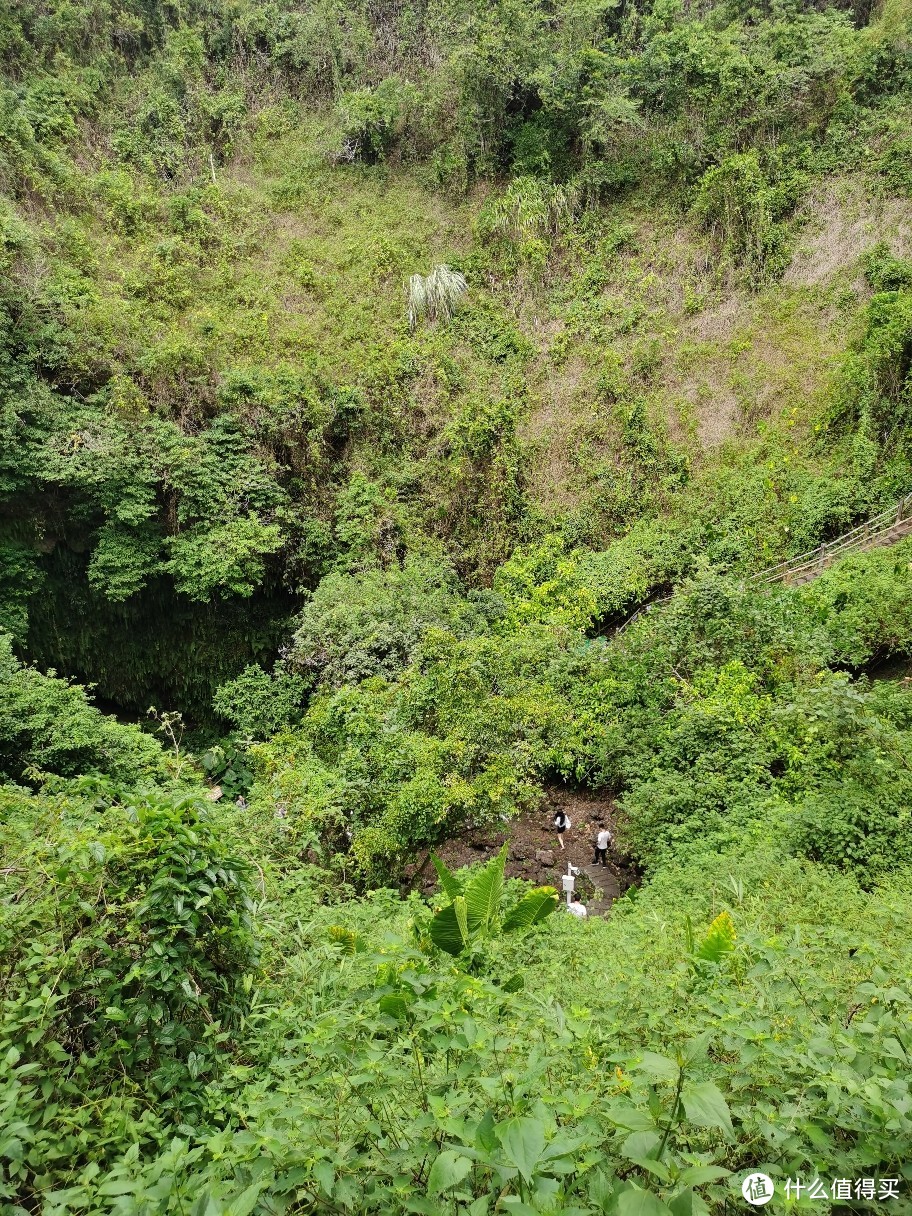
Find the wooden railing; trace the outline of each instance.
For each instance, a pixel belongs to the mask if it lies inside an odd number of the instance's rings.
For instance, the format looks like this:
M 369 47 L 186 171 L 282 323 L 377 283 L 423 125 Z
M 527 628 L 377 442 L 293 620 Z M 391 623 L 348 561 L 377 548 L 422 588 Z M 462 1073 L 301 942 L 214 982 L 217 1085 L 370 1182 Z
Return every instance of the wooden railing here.
M 869 547 L 878 539 L 912 517 L 912 493 L 893 506 L 831 541 L 752 576 L 749 581 L 760 586 L 783 581 L 792 576 L 826 566 L 836 556 Z
M 759 587 L 768 586 L 798 575 L 822 571 L 835 557 L 873 546 L 881 538 L 906 521 L 912 521 L 912 494 L 908 494 L 896 504 L 831 541 L 750 576 L 747 582 Z M 614 633 L 621 633 L 654 607 L 666 603 L 673 597 L 669 594 L 639 607 Z

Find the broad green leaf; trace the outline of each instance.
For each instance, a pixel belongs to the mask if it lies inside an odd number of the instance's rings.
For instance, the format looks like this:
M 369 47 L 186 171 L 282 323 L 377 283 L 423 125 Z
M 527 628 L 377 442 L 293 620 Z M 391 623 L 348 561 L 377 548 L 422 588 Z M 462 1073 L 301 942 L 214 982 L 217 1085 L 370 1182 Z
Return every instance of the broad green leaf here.
M 882 1048 L 885 1053 L 904 1063 L 909 1059 L 905 1049 L 902 1045 L 896 1038 L 891 1036 L 883 1040 Z
M 490 1152 L 497 1146 L 497 1137 L 493 1111 L 488 1110 L 477 1126 L 475 1134 L 475 1143 L 483 1150 Z
M 559 1133 L 548 1142 L 542 1155 L 543 1161 L 577 1154 L 578 1150 L 587 1143 L 588 1137 L 584 1135 L 571 1136 Z
M 629 1103 L 615 1103 L 604 1108 L 602 1113 L 611 1122 L 617 1126 L 632 1131 L 648 1131 L 655 1130 L 656 1126 L 655 1121 L 647 1110 L 634 1106 Z
M 335 1186 L 334 1195 L 336 1202 L 344 1208 L 352 1208 L 357 1200 L 361 1198 L 362 1193 L 360 1181 L 347 1177 L 341 1177 Z
M 122 1196 L 128 1194 L 135 1193 L 138 1185 L 136 1179 L 124 1178 L 118 1178 L 111 1181 L 105 1182 L 100 1185 L 98 1189 L 99 1193 L 106 1196 Z
M 489 929 L 497 914 L 502 897 L 505 865 L 508 845 L 504 844 L 499 852 L 465 888 L 465 896 L 469 926 L 473 932 Z
M 453 901 L 452 905 L 463 941 L 464 946 L 468 946 L 470 939 L 467 905 L 465 897 L 458 895 Z
M 624 1156 L 634 1160 L 652 1156 L 658 1148 L 661 1142 L 661 1138 L 657 1132 L 650 1130 L 648 1131 L 638 1131 L 627 1138 L 621 1150 Z
M 614 1195 L 614 1185 L 601 1169 L 597 1169 L 589 1176 L 588 1189 L 588 1197 L 595 1206 L 605 1213 Z
M 509 1120 L 498 1128 L 498 1136 L 506 1161 L 515 1166 L 526 1181 L 530 1181 L 545 1149 L 545 1127 L 539 1120 L 529 1117 L 518 1117 Z
M 224 1216 L 224 1210 L 221 1205 L 214 1197 L 208 1189 L 195 1199 L 190 1209 L 191 1216 Z
M 430 1195 L 437 1195 L 459 1183 L 470 1172 L 472 1164 L 469 1158 L 450 1150 L 445 1150 L 439 1154 L 432 1165 L 428 1178 L 428 1190 Z
M 325 1194 L 330 1197 L 332 1196 L 335 1179 L 335 1171 L 331 1162 L 323 1160 L 314 1164 L 313 1169 L 313 1175 L 317 1180 Z
M 615 1209 L 618 1216 L 669 1216 L 670 1210 L 654 1193 L 631 1186 L 619 1192 Z
M 640 1062 L 635 1065 L 636 1070 L 645 1072 L 654 1079 L 676 1081 L 679 1073 L 679 1067 L 677 1062 L 667 1057 L 647 1050 L 642 1055 Z
M 543 886 L 528 892 L 505 919 L 502 928 L 505 933 L 531 926 L 541 921 L 556 910 L 558 905 L 558 893 L 554 888 Z
M 697 957 L 704 960 L 717 963 L 734 948 L 736 937 L 735 929 L 731 916 L 727 911 L 723 911 L 715 919 L 710 926 L 697 951 Z
M 538 1210 L 532 1207 L 516 1195 L 506 1196 L 500 1201 L 504 1211 L 515 1214 L 513 1216 L 539 1216 Z
M 391 994 L 386 994 L 380 998 L 378 1004 L 381 1012 L 399 1021 L 404 1021 L 408 1013 L 408 1003 L 405 997 L 400 993 L 393 993 Z
M 405 1203 L 405 1211 L 412 1213 L 416 1213 L 420 1216 L 440 1216 L 441 1209 L 439 1201 L 429 1199 L 419 1196 L 408 1198 Z
M 629 1154 L 625 1154 L 628 1159 L 645 1171 L 653 1175 L 663 1182 L 669 1182 L 670 1178 L 670 1169 L 663 1162 L 647 1157 L 639 1158 Z
M 698 1165 L 685 1168 L 680 1174 L 677 1181 L 681 1186 L 692 1187 L 699 1186 L 729 1176 L 731 1172 L 718 1166 L 708 1165 Z
M 227 1207 L 225 1216 L 249 1216 L 256 1204 L 260 1193 L 264 1185 L 263 1181 L 258 1181 L 249 1186 L 235 1199 Z
M 709 1216 L 709 1209 L 702 1197 L 692 1190 L 688 1189 L 681 1192 L 669 1201 L 669 1206 L 674 1216 Z
M 451 902 L 458 896 L 464 893 L 462 885 L 437 854 L 432 852 L 431 860 L 438 875 L 441 887 Z
M 430 937 L 437 947 L 454 956 L 458 956 L 465 947 L 465 940 L 459 923 L 454 905 L 450 904 L 435 914 L 430 923 L 429 929 Z
M 710 1081 L 697 1084 L 689 1084 L 684 1086 L 681 1093 L 681 1098 L 688 1121 L 696 1126 L 721 1128 L 730 1133 L 734 1133 L 729 1108 L 720 1090 Z
M 705 1059 L 714 1034 L 712 1028 L 702 1032 L 684 1045 L 684 1058 L 688 1064 Z

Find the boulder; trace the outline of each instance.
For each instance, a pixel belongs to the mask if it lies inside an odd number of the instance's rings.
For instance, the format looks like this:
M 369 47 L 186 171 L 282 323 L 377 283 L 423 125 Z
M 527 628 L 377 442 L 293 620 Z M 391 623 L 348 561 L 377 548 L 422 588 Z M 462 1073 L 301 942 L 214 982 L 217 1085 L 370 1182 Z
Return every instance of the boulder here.
M 537 850 L 535 854 L 536 861 L 543 865 L 552 866 L 554 865 L 554 852 L 551 850 Z

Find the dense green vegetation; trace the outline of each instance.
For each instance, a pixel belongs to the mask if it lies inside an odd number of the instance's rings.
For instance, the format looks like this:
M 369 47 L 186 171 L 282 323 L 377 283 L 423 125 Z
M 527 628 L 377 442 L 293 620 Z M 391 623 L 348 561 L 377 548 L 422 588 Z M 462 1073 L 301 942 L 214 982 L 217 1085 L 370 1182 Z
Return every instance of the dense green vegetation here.
M 847 1206 L 900 1214 L 912 1205 L 912 539 L 842 557 L 805 586 L 758 585 L 752 574 L 828 540 L 912 491 L 912 18 L 907 0 L 801 3 L 412 0 L 402 5 L 290 0 L 26 0 L 0 7 L 0 1071 L 0 1212 L 13 1214 L 550 1213 L 566 1216 L 719 1216 L 741 1204 L 741 1178 L 759 1168 L 778 1183 L 769 1211 L 831 1211 L 829 1198 L 786 1199 L 785 1179 L 874 1178 L 875 1199 Z M 602 920 L 555 915 L 552 892 L 503 876 L 503 856 L 458 875 L 436 862 L 441 892 L 428 903 L 401 879 L 448 837 L 535 813 L 555 783 L 614 796 L 619 850 L 642 879 Z M 673 595 L 617 633 L 636 607 Z M 899 1180 L 899 1199 L 877 1199 L 885 1178 Z

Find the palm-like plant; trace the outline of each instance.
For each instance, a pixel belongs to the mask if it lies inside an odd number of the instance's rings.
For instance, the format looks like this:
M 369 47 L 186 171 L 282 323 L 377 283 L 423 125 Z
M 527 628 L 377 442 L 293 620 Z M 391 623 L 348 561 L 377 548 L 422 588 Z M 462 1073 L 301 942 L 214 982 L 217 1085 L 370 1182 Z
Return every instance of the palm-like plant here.
M 413 274 L 409 280 L 408 297 L 408 312 L 410 329 L 413 333 L 421 319 L 448 321 L 453 315 L 460 300 L 467 292 L 467 282 L 463 274 L 444 264 L 434 265 L 430 275 Z
M 537 239 L 541 240 L 557 234 L 570 219 L 574 204 L 573 192 L 568 188 L 530 176 L 520 176 L 512 180 L 502 195 L 487 204 L 479 221 L 481 233 L 522 243 Z
M 528 892 L 506 917 L 502 917 L 501 908 L 507 847 L 506 843 L 496 857 L 466 884 L 461 883 L 437 856 L 431 856 L 443 890 L 451 902 L 435 914 L 429 925 L 429 937 L 437 947 L 456 957 L 483 940 L 528 928 L 542 920 L 556 910 L 559 896 L 553 887 L 540 887 Z

